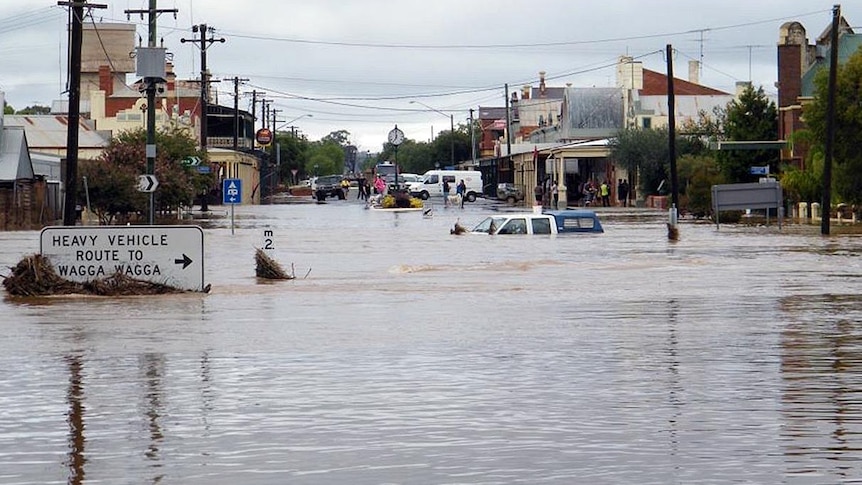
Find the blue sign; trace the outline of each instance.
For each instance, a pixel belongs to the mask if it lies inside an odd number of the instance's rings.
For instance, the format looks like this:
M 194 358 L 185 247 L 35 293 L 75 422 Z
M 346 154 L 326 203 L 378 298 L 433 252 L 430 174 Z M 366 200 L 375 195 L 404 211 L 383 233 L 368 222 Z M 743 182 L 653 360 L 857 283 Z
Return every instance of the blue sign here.
M 751 166 L 750 169 L 750 174 L 753 175 L 768 175 L 769 173 L 769 167 L 768 165 L 766 166 Z
M 242 200 L 242 186 L 241 179 L 225 179 L 223 182 L 223 204 L 240 204 Z

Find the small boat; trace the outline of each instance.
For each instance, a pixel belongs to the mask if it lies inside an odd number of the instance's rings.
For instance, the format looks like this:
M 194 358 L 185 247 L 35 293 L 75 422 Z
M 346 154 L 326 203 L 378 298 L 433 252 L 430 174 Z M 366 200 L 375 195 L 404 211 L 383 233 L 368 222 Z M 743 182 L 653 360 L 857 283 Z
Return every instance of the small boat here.
M 602 225 L 595 212 L 588 210 L 576 209 L 574 210 L 560 210 L 540 212 L 500 214 L 488 217 L 475 226 L 470 232 L 477 234 L 502 235 L 509 234 L 535 234 L 604 233 Z

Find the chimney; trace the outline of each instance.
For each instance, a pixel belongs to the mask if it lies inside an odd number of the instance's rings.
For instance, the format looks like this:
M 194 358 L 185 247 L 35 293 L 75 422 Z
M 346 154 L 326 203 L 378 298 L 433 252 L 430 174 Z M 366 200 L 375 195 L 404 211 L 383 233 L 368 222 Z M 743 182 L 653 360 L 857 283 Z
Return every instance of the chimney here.
M 540 71 L 539 74 L 540 78 L 539 83 L 539 92 L 540 98 L 542 98 L 546 97 L 546 89 L 545 78 L 546 72 L 544 71 Z
M 530 98 L 530 94 L 531 86 L 527 85 L 524 85 L 521 90 L 522 94 L 521 98 L 525 100 Z
M 113 82 L 111 70 L 110 66 L 104 65 L 99 65 L 99 89 L 105 92 L 106 97 L 113 95 Z
M 174 92 L 176 88 L 175 83 L 176 85 L 176 76 L 173 69 L 173 64 L 170 62 L 166 62 L 166 92 L 170 93 Z
M 699 84 L 699 70 L 700 65 L 699 61 L 695 60 L 688 60 L 688 81 L 694 84 Z

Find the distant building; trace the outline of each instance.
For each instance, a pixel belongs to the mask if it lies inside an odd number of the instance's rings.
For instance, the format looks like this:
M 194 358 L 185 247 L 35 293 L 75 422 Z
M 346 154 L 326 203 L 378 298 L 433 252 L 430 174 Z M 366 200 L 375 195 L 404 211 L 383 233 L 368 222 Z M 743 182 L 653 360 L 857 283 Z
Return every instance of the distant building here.
M 44 177 L 36 175 L 30 156 L 25 130 L 19 126 L 8 126 L 5 122 L 5 115 L 0 110 L 0 230 L 36 229 L 48 224 L 59 216 L 59 183 L 50 188 Z M 5 94 L 0 91 L 0 106 L 4 105 Z
M 804 26 L 796 21 L 783 24 L 779 29 L 778 54 L 778 83 L 779 139 L 791 141 L 793 133 L 805 128 L 802 116 L 804 105 L 812 101 L 814 96 L 814 79 L 818 71 L 830 66 L 832 23 L 815 39 L 815 44 L 810 44 Z M 839 63 L 843 63 L 862 46 L 862 35 L 855 34 L 847 21 L 842 16 L 839 20 L 838 58 Z M 781 152 L 781 161 L 804 169 L 809 146 L 795 142 Z

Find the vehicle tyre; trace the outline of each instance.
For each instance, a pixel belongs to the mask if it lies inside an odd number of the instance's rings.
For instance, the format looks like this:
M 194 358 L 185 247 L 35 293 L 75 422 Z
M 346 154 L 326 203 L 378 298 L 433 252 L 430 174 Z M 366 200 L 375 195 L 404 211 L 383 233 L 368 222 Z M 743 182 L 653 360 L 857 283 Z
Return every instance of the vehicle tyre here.
M 428 200 L 430 196 L 430 194 L 426 191 L 422 191 L 420 194 L 420 198 L 423 200 Z
M 476 201 L 477 197 L 475 193 L 473 192 L 469 192 L 466 197 L 466 200 L 471 203 Z
M 507 204 L 510 205 L 515 205 L 516 201 L 516 199 L 515 197 L 510 195 L 506 199 Z
M 326 192 L 322 190 L 318 190 L 315 194 L 315 198 L 320 202 L 325 201 L 327 196 Z

